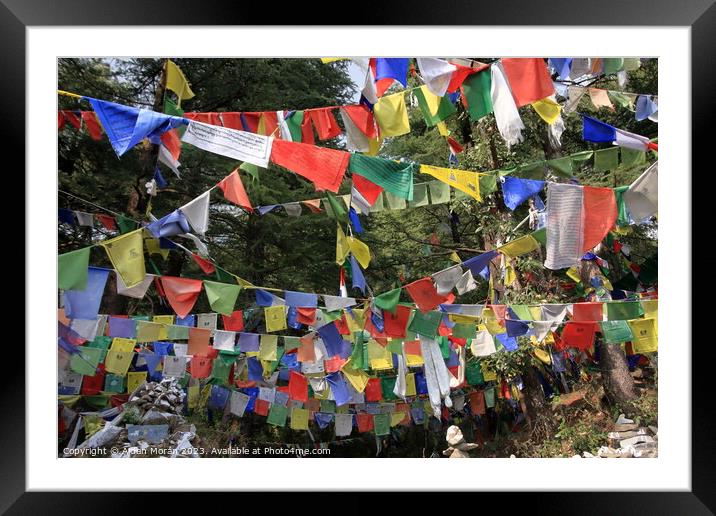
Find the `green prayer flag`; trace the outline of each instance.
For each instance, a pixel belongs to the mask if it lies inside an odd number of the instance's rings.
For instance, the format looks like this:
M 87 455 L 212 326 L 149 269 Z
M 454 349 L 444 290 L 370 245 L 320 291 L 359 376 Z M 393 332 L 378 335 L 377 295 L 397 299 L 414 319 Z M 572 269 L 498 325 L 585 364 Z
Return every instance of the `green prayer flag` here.
M 419 106 L 428 127 L 433 127 L 444 120 L 455 114 L 457 111 L 447 95 L 442 97 L 439 102 L 437 111 L 435 115 L 431 114 L 430 108 L 421 88 L 416 88 L 413 92 L 418 100 Z
M 495 405 L 495 391 L 494 387 L 489 387 L 483 391 L 485 402 L 486 408 L 493 408 Z
M 96 336 L 93 340 L 86 344 L 86 347 L 101 349 L 100 358 L 100 362 L 103 362 L 105 360 L 107 352 L 110 346 L 113 339 L 112 337 L 104 336 Z
M 379 295 L 380 296 L 375 297 L 373 301 L 375 306 L 384 310 L 386 310 L 394 314 L 395 313 L 397 304 L 398 304 L 402 288 L 397 288 Z
M 603 62 L 604 74 L 611 74 L 619 71 L 623 68 L 624 64 L 624 58 L 603 58 Z
M 546 161 L 540 161 L 522 165 L 517 168 L 517 176 L 521 178 L 531 179 L 536 180 L 543 180 L 545 175 L 545 171 Z
M 230 315 L 233 313 L 236 300 L 242 288 L 238 284 L 222 283 L 204 280 L 204 287 L 211 309 L 223 315 Z
M 613 321 L 606 321 L 600 322 L 601 330 L 605 343 L 614 344 L 631 341 L 634 338 L 630 326 L 626 320 L 615 320 Z
M 386 347 L 387 350 L 392 353 L 397 354 L 401 354 L 403 350 L 403 345 L 402 347 L 403 341 L 400 339 L 391 339 L 388 343 Z
M 422 183 L 414 185 L 413 200 L 409 202 L 409 207 L 414 207 L 425 206 L 429 204 L 428 193 L 428 183 Z
M 258 183 L 260 179 L 260 171 L 259 167 L 251 163 L 247 162 L 243 162 L 239 167 L 239 169 L 247 173 L 251 178 L 253 183 Z
M 484 384 L 484 379 L 480 362 L 476 361 L 466 363 L 465 376 L 466 382 L 470 385 L 479 385 Z
M 137 321 L 145 321 L 149 322 L 152 321 L 152 316 L 146 315 L 135 315 L 137 316 L 132 316 L 131 319 Z
M 608 91 L 608 95 L 611 101 L 619 106 L 624 109 L 633 110 L 633 99 L 629 96 L 623 93 L 614 91 Z
M 237 356 L 228 354 L 219 354 L 213 361 L 211 374 L 210 378 L 212 382 L 221 385 L 227 385 L 229 374 L 232 366 L 236 360 Z
M 295 111 L 290 117 L 286 119 L 286 123 L 288 127 L 293 142 L 302 142 L 302 131 L 301 126 L 303 122 L 304 118 L 304 111 Z
M 476 336 L 476 328 L 475 324 L 470 324 L 456 323 L 452 330 L 452 335 L 457 338 L 471 339 Z
M 565 156 L 565 157 L 553 159 L 546 162 L 553 174 L 563 177 L 569 178 L 573 176 L 573 172 L 572 159 L 570 156 Z
M 542 245 L 546 245 L 546 227 L 544 227 L 531 233 L 531 236 L 536 240 Z
M 87 346 L 77 346 L 79 353 L 73 354 L 70 360 L 70 367 L 72 371 L 87 376 L 94 376 L 96 372 L 96 369 L 101 360 L 103 350 L 99 348 L 95 348 Z
M 484 174 L 479 176 L 479 182 L 480 194 L 483 198 L 490 195 L 497 190 L 497 178 L 495 174 Z
M 168 97 L 165 97 L 164 102 L 164 113 L 169 115 L 183 117 L 185 112 L 175 103 Z
M 215 266 L 215 275 L 218 282 L 225 283 L 235 283 L 235 277 L 231 274 L 225 270 L 218 266 Z
M 183 376 L 178 379 L 178 381 L 179 385 L 182 389 L 187 387 L 189 380 L 191 377 L 189 373 L 185 373 Z
M 621 147 L 621 166 L 631 166 L 639 164 L 642 164 L 646 162 L 646 152 L 635 149 L 625 147 Z
M 450 185 L 441 181 L 436 180 L 428 183 L 430 194 L 431 204 L 438 204 L 450 202 Z
M 287 351 L 301 347 L 301 342 L 300 337 L 290 336 L 284 336 L 283 339 L 286 352 Z
M 509 305 L 510 307 L 515 313 L 519 318 L 519 319 L 524 321 L 529 320 L 533 320 L 531 313 L 528 306 L 523 304 L 519 304 L 515 305 Z
M 641 58 L 623 58 L 623 64 L 622 69 L 628 71 L 632 71 L 640 68 L 641 64 Z
M 123 393 L 125 389 L 124 385 L 125 377 L 109 373 L 105 374 L 105 379 L 104 392 Z
M 394 389 L 397 377 L 386 377 L 381 377 L 381 384 L 382 396 L 384 400 L 393 400 L 397 399 L 397 397 L 392 390 Z
M 336 411 L 336 406 L 335 401 L 331 400 L 320 400 L 320 412 L 327 413 L 335 413 Z
M 413 317 L 408 326 L 409 330 L 417 334 L 430 338 L 434 338 L 437 336 L 438 328 L 442 319 L 442 313 L 435 311 L 424 313 L 419 310 L 415 310 Z
M 590 151 L 584 151 L 570 155 L 573 165 L 573 167 L 575 166 L 578 168 L 583 166 L 585 162 L 591 159 L 594 155 L 594 151 L 588 150 Z
M 406 208 L 406 201 L 404 198 L 396 196 L 388 191 L 383 192 L 384 201 L 384 205 L 387 209 L 392 210 L 401 210 Z
M 376 199 L 375 203 L 371 207 L 369 211 L 370 213 L 383 211 L 384 207 L 384 200 L 383 202 L 385 192 L 381 192 Z
M 121 234 L 125 234 L 134 230 L 138 227 L 137 226 L 136 222 L 122 215 L 117 215 L 116 218 L 117 224 L 119 228 Z
M 180 325 L 167 325 L 167 340 L 188 340 L 189 336 L 189 327 Z
M 87 285 L 88 270 L 90 253 L 91 247 L 87 247 L 59 255 L 58 258 L 58 288 L 64 290 L 85 290 Z
M 327 198 L 328 204 L 324 203 L 324 207 L 327 215 L 331 218 L 339 222 L 348 223 L 348 215 L 343 202 L 338 200 L 330 191 L 326 191 Z
M 627 206 L 623 196 L 625 192 L 629 189 L 629 185 L 625 185 L 620 187 L 614 188 L 615 198 L 617 203 L 618 213 L 618 217 L 616 223 L 617 226 L 628 226 L 630 223 L 630 218 L 628 212 Z
M 613 146 L 615 147 L 594 151 L 594 171 L 610 171 L 616 169 L 619 164 L 619 146 Z
M 384 436 L 390 434 L 390 426 L 391 414 L 377 414 L 373 416 L 374 418 L 374 430 L 376 436 Z
M 413 199 L 413 179 L 414 171 L 420 166 L 414 164 L 402 162 L 396 162 L 391 160 L 354 153 L 350 157 L 349 168 L 351 172 L 362 176 L 397 196 L 402 197 L 410 201 Z
M 447 336 L 440 336 L 435 339 L 439 345 L 443 359 L 449 359 L 450 355 L 450 351 L 451 349 L 449 340 Z
M 275 403 L 271 405 L 267 419 L 267 423 L 272 425 L 281 427 L 285 427 L 288 412 L 288 408 L 279 404 Z
M 462 92 L 467 103 L 468 107 L 468 112 L 471 120 L 476 121 L 493 112 L 493 108 L 491 94 L 491 71 L 489 69 L 469 75 L 462 84 Z

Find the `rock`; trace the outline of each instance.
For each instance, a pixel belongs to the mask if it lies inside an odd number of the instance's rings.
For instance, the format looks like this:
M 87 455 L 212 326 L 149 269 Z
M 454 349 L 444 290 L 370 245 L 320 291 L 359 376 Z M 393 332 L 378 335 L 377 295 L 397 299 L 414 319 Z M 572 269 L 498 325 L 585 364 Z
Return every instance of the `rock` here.
M 623 424 L 615 424 L 613 430 L 616 432 L 625 432 L 635 430 L 639 427 L 634 423 L 625 423 Z
M 618 424 L 625 424 L 634 423 L 634 421 L 625 417 L 625 414 L 620 414 L 615 423 Z
M 620 441 L 620 446 L 623 448 L 631 445 L 635 445 L 640 443 L 644 443 L 655 442 L 651 436 L 645 435 L 639 435 L 626 439 Z
M 586 451 L 582 453 L 583 458 L 597 458 L 594 455 Z

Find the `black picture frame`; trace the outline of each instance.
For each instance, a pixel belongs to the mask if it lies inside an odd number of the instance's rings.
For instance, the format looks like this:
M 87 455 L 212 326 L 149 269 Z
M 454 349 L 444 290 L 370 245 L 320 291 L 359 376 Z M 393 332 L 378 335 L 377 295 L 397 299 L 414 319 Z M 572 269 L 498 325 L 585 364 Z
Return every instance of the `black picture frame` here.
M 352 13 L 335 18 L 344 24 L 399 25 L 520 25 L 691 26 L 692 132 L 694 158 L 710 152 L 709 138 L 716 101 L 716 73 L 713 36 L 716 32 L 716 7 L 713 0 L 666 1 L 662 0 L 604 0 L 596 2 L 559 0 L 546 3 L 526 0 L 501 2 L 499 6 L 450 0 L 438 3 L 414 0 L 407 5 L 381 3 L 380 9 L 362 9 L 356 5 Z M 281 6 L 279 18 L 262 4 L 213 1 L 191 2 L 160 0 L 126 0 L 110 2 L 83 0 L 0 0 L 0 52 L 3 58 L 0 101 L 5 124 L 0 124 L 1 142 L 20 162 L 15 168 L 24 167 L 25 131 L 25 91 L 26 27 L 41 25 L 242 25 L 260 23 L 317 24 L 313 14 L 322 10 L 302 3 Z M 696 387 L 696 379 L 711 379 L 715 345 L 704 340 L 693 355 L 691 378 L 685 379 L 683 389 L 692 388 L 692 490 L 688 492 L 603 492 L 479 494 L 480 506 L 484 508 L 487 495 L 500 507 L 557 514 L 712 514 L 716 507 L 714 439 L 710 433 L 712 386 Z M 0 392 L 0 413 L 7 416 L 1 426 L 0 485 L 0 510 L 9 514 L 93 514 L 129 510 L 126 493 L 49 493 L 25 492 L 25 397 L 25 359 L 20 352 L 13 355 L 13 367 L 4 370 L 4 384 Z M 152 499 L 165 503 L 168 499 L 149 494 L 132 496 L 131 506 L 147 508 Z M 694 305 L 693 313 L 696 318 L 708 316 L 705 310 Z M 691 346 L 690 332 L 686 332 L 684 341 L 672 345 Z M 329 11 L 335 13 L 339 6 L 331 5 Z M 555 489 L 559 489 L 560 479 L 555 477 Z M 683 179 L 691 171 L 680 171 Z M 27 197 L 28 206 L 32 206 L 31 197 Z M 713 174 L 710 166 L 705 175 Z

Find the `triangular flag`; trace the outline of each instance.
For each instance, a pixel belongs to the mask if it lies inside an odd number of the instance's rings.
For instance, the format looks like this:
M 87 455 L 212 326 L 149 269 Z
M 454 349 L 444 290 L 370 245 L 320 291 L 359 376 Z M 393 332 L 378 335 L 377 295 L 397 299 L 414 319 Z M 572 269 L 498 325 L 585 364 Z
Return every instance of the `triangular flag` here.
M 208 281 L 204 281 L 204 286 L 209 303 L 212 309 L 220 314 L 229 316 L 233 313 L 236 300 L 241 290 L 240 286 L 235 284 L 231 284 Z
M 179 208 L 189 222 L 196 233 L 203 236 L 208 228 L 209 220 L 209 211 L 210 189 L 203 194 L 191 201 L 187 204 Z
M 251 203 L 245 190 L 237 169 L 218 183 L 219 188 L 221 189 L 226 199 L 241 207 L 245 208 L 251 213 L 253 210 Z
M 192 91 L 187 80 L 182 71 L 173 61 L 167 59 L 166 70 L 166 88 L 177 94 L 179 100 L 178 104 L 180 107 L 182 99 L 192 99 L 195 95 Z
M 190 312 L 194 306 L 202 288 L 202 281 L 194 279 L 165 276 L 161 276 L 161 283 L 167 298 L 172 308 L 179 317 L 185 318 Z

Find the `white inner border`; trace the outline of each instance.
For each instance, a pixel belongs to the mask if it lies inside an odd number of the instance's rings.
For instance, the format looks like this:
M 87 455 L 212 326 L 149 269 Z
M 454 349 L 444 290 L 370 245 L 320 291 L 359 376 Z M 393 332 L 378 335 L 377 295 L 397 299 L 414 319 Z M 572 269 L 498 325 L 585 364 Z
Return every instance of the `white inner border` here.
M 347 28 L 238 28 L 218 27 L 27 28 L 27 205 L 27 254 L 26 340 L 27 490 L 232 490 L 390 489 L 409 490 L 432 488 L 485 490 L 691 490 L 690 304 L 691 224 L 686 207 L 690 205 L 691 160 L 690 27 L 555 28 L 551 27 Z M 162 460 L 58 459 L 56 448 L 56 260 L 56 108 L 56 58 L 63 56 L 202 56 L 245 57 L 274 56 L 540 56 L 612 56 L 659 57 L 660 144 L 663 151 L 660 182 L 669 202 L 661 204 L 659 233 L 660 245 L 661 339 L 659 362 L 659 457 L 655 459 L 616 460 L 598 459 L 491 459 L 460 461 L 413 459 L 331 459 L 331 475 L 325 475 L 327 464 L 319 460 L 271 459 L 244 459 Z M 376 468 L 388 468 L 390 475 L 376 474 Z

